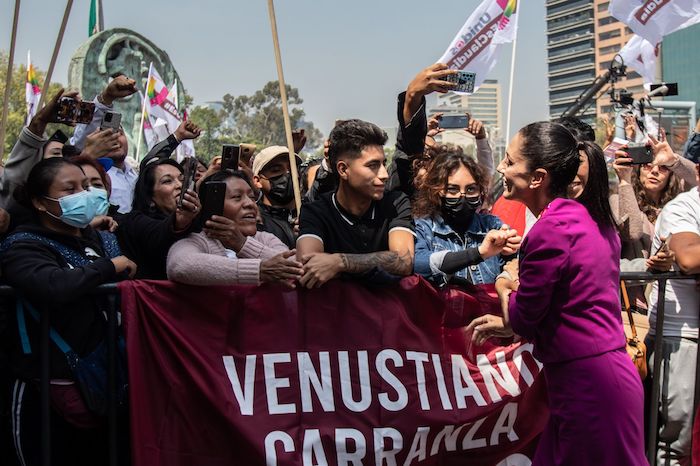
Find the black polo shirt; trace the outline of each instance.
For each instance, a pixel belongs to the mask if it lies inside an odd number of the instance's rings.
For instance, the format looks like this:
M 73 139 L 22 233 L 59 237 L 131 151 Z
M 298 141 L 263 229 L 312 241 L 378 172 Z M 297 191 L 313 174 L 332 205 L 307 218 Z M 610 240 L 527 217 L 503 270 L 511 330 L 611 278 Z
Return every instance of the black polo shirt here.
M 385 192 L 383 200 L 373 202 L 363 216 L 357 217 L 348 212 L 337 202 L 335 193 L 328 193 L 321 195 L 320 199 L 302 206 L 300 218 L 300 233 L 299 238 L 306 236 L 316 237 L 323 242 L 325 253 L 345 253 L 362 254 L 388 250 L 388 233 L 395 229 L 402 229 L 414 233 L 414 227 L 409 198 L 401 192 Z

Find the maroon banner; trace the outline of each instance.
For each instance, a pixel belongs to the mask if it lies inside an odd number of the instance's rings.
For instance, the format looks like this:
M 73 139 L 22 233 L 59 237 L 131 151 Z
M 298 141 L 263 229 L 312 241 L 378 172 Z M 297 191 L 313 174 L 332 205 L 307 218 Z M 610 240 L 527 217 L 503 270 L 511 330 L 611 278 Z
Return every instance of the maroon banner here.
M 197 287 L 150 281 L 123 282 L 121 286 L 129 365 L 132 447 L 135 466 L 292 465 L 464 465 L 529 465 L 537 437 L 547 419 L 546 397 L 539 364 L 532 356 L 530 343 L 471 345 L 464 326 L 475 316 L 499 310 L 492 292 L 476 288 L 469 294 L 454 289 L 440 294 L 419 277 L 408 277 L 393 288 L 369 288 L 352 282 L 334 281 L 317 290 L 286 290 L 275 286 Z

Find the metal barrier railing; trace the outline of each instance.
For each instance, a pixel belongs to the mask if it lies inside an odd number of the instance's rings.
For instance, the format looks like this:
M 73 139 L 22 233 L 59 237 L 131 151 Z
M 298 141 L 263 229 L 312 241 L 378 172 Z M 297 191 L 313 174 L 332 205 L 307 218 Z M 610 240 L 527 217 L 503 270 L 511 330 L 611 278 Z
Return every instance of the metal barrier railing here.
M 647 281 L 659 281 L 657 315 L 655 330 L 653 374 L 654 378 L 651 396 L 649 401 L 650 415 L 647 449 L 647 455 L 650 466 L 656 465 L 656 449 L 661 378 L 659 377 L 662 358 L 658 356 L 663 353 L 663 329 L 665 309 L 666 282 L 671 279 L 695 279 L 694 276 L 683 275 L 677 272 L 661 273 L 635 272 L 623 272 L 620 280 Z M 118 466 L 118 426 L 116 358 L 118 329 L 117 304 L 118 289 L 116 284 L 106 284 L 96 288 L 91 294 L 106 295 L 108 306 L 106 310 L 107 318 L 108 372 L 108 437 L 109 443 L 108 466 Z M 50 405 L 49 390 L 50 378 L 49 355 L 49 312 L 41 312 L 40 326 L 41 392 L 41 448 L 42 466 L 50 466 L 51 441 L 50 434 Z M 700 357 L 698 357 L 696 365 L 695 408 L 700 400 L 700 385 L 696 382 L 700 369 Z M 12 287 L 0 286 L 0 296 L 15 297 L 16 293 Z M 697 350 L 700 356 L 700 345 Z
M 96 288 L 91 294 L 98 295 L 106 295 L 108 305 L 106 310 L 107 320 L 108 376 L 108 449 L 108 466 L 118 466 L 118 441 L 117 428 L 118 422 L 116 360 L 118 327 L 117 316 L 117 295 L 118 289 L 116 284 L 106 284 Z M 41 450 L 41 466 L 51 466 L 50 397 L 49 393 L 50 385 L 50 378 L 49 353 L 50 341 L 49 332 L 50 326 L 49 312 L 45 309 L 41 309 L 40 316 L 40 337 L 39 354 L 41 363 L 40 370 Z M 17 297 L 14 289 L 8 286 L 0 286 L 0 296 L 11 297 Z
M 658 287 L 656 320 L 654 330 L 654 354 L 652 375 L 653 379 L 651 394 L 649 402 L 649 429 L 647 443 L 647 458 L 650 466 L 656 466 L 658 426 L 659 402 L 662 381 L 660 376 L 661 364 L 663 357 L 663 332 L 665 316 L 665 301 L 667 281 L 671 279 L 678 280 L 696 279 L 691 275 L 684 275 L 677 272 L 658 273 L 640 272 L 622 272 L 620 280 L 643 281 L 658 281 Z M 698 345 L 698 357 L 696 362 L 695 381 L 694 407 L 697 408 L 700 397 L 700 386 L 697 382 L 700 371 L 700 345 Z M 694 419 L 694 410 L 691 424 Z

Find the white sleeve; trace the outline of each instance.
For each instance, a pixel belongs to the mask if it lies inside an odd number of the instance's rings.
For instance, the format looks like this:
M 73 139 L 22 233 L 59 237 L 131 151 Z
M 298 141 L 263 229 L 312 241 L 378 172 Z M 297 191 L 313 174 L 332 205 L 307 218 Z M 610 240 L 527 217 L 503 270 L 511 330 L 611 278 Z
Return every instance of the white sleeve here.
M 478 164 L 483 167 L 489 177 L 494 174 L 494 163 L 492 151 L 487 138 L 480 139 L 476 139 L 476 156 Z

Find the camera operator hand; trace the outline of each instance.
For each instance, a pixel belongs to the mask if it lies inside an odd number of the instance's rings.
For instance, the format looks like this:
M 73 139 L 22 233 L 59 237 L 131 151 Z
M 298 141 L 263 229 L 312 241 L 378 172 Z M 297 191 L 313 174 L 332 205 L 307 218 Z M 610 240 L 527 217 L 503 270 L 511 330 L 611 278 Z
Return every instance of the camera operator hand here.
M 486 138 L 486 133 L 485 128 L 483 124 L 480 120 L 474 119 L 468 114 L 469 118 L 469 122 L 465 131 L 473 135 L 477 139 L 482 139 Z
M 201 209 L 201 204 L 198 196 L 196 192 L 192 190 L 188 190 L 185 195 L 181 206 L 178 206 L 175 213 L 175 231 L 183 231 L 189 227 L 198 215 Z
M 424 69 L 414 77 L 407 87 L 403 112 L 404 122 L 407 124 L 420 107 L 423 97 L 433 92 L 445 93 L 456 87 L 457 84 L 442 80 L 446 76 L 456 74 L 457 71 L 451 70 L 444 64 L 440 63 L 436 63 Z
M 85 138 L 85 145 L 80 155 L 85 155 L 95 160 L 108 155 L 121 147 L 119 140 L 119 133 L 114 131 L 110 127 L 102 130 L 96 130 Z
M 58 102 L 61 97 L 67 97 L 75 99 L 77 101 L 81 100 L 77 91 L 70 91 L 66 92 L 62 87 L 48 100 L 43 108 L 39 109 L 28 125 L 27 129 L 37 136 L 42 137 L 48 124 L 58 122 L 57 114 L 58 108 Z M 76 124 L 62 123 L 73 127 Z
M 616 150 L 615 153 L 615 160 L 613 163 L 613 167 L 620 181 L 621 186 L 625 184 L 631 184 L 631 180 L 633 168 L 631 164 L 633 160 L 632 160 L 624 150 Z

